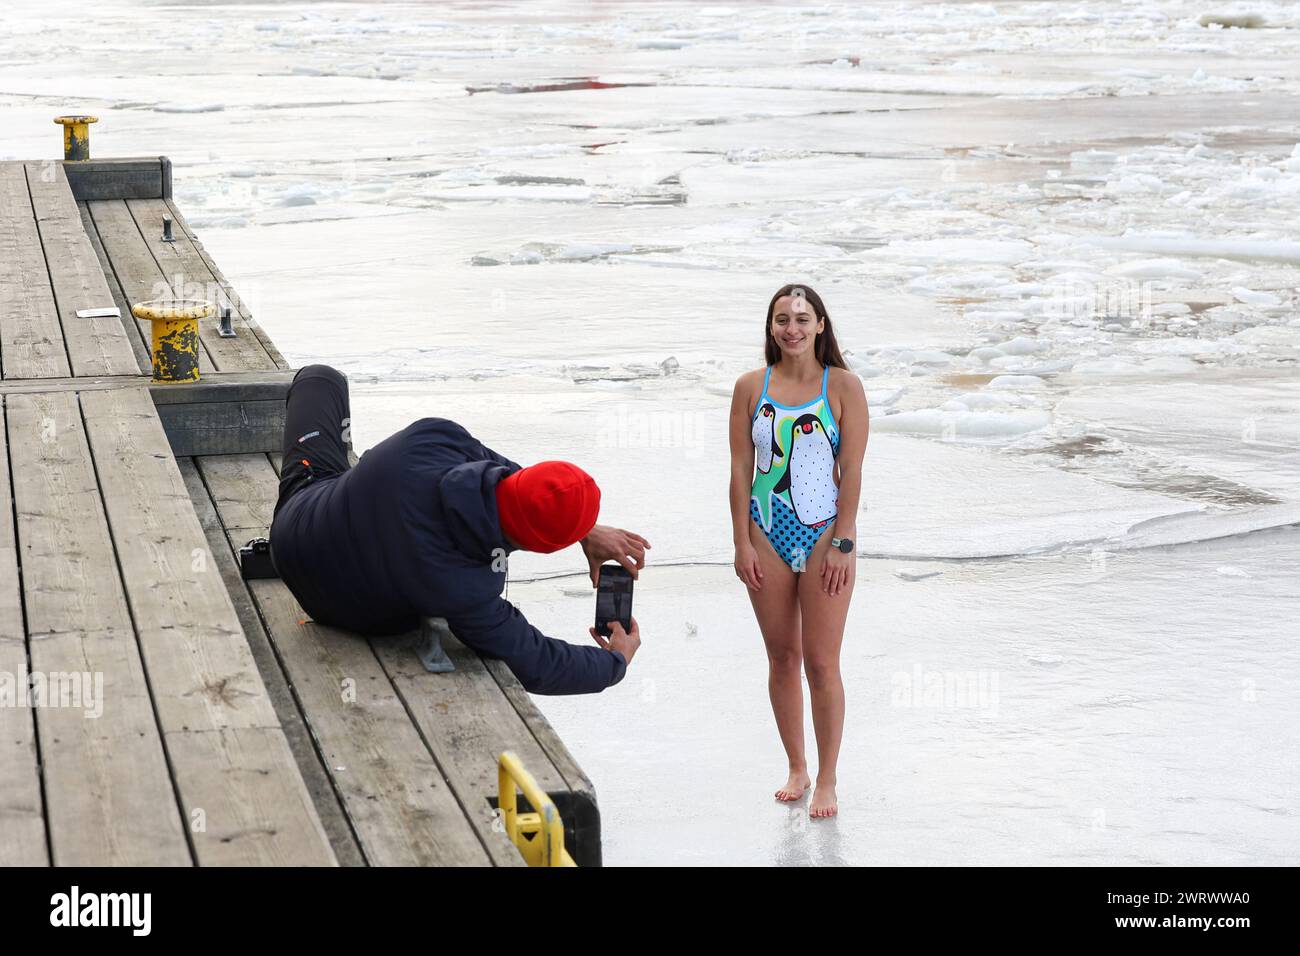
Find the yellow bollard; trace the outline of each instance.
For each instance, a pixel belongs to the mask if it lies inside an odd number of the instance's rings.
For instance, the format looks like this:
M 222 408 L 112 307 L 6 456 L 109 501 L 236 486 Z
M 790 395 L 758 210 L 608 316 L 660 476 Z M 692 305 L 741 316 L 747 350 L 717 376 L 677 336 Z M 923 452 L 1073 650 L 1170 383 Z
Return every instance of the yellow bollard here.
M 212 317 L 216 311 L 213 303 L 205 300 L 159 300 L 135 304 L 131 310 L 137 318 L 148 320 L 152 323 L 152 381 L 159 383 L 191 382 L 199 380 L 198 352 L 198 323 L 200 319 Z
M 498 807 L 502 813 L 505 831 L 530 866 L 561 867 L 573 867 L 577 865 L 564 846 L 564 827 L 557 808 L 513 752 L 507 751 L 500 754 L 498 770 Z M 516 785 L 540 812 L 519 813 Z
M 56 116 L 54 123 L 64 126 L 64 157 L 66 161 L 78 161 L 90 159 L 89 144 L 89 125 L 98 122 L 98 117 L 85 115 Z

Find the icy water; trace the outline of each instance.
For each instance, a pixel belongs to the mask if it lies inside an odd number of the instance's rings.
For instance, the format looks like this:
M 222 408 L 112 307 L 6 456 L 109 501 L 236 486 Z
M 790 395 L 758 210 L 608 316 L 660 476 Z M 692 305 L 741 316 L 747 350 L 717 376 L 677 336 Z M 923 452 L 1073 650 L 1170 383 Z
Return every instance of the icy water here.
M 330 362 L 351 376 L 358 451 L 422 415 L 452 416 L 514 459 L 573 458 L 602 484 L 605 520 L 643 532 L 655 545 L 635 598 L 645 641 L 624 682 L 599 696 L 538 701 L 597 785 L 609 864 L 1296 863 L 1300 856 L 1296 625 L 1300 612 L 1300 239 L 1300 18 L 1293 4 L 1233 6 L 1263 19 L 1251 30 L 1200 24 L 1217 6 L 1184 2 L 733 5 L 658 3 L 19 3 L 0 34 L 0 159 L 58 155 L 56 113 L 94 111 L 97 155 L 170 155 L 178 201 L 291 363 Z M 770 799 L 784 764 L 766 696 L 766 661 L 747 598 L 731 571 L 725 418 L 735 375 L 760 363 L 761 324 L 769 295 L 787 280 L 812 284 L 823 296 L 871 404 L 858 579 L 842 657 L 849 705 L 836 821 L 815 821 Z M 583 642 L 593 603 L 575 553 L 515 558 L 509 594 L 546 633 Z

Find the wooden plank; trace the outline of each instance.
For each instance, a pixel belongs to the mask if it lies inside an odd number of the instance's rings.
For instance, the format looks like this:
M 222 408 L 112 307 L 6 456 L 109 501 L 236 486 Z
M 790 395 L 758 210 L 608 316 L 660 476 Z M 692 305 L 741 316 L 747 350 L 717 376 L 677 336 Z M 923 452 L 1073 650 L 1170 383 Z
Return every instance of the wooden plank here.
M 429 674 L 416 655 L 416 634 L 398 637 L 370 639 L 376 655 L 406 704 L 424 739 L 498 865 L 519 865 L 524 861 L 496 822 L 494 798 L 498 795 L 497 759 L 502 751 L 513 750 L 546 792 L 568 789 L 565 782 L 485 668 L 478 654 L 454 639 L 445 639 L 442 646 L 457 668 L 449 673 Z
M 35 219 L 39 222 L 44 219 L 59 218 L 78 218 L 78 211 L 63 169 L 63 162 L 56 160 L 23 162 Z
M 190 865 L 191 858 L 153 709 L 74 393 L 7 396 L 6 403 L 27 622 L 33 674 L 103 675 L 100 688 L 90 679 L 91 696 L 99 696 L 100 717 L 88 717 L 84 708 L 42 707 L 37 713 L 53 862 L 60 865 Z
M 210 271 L 214 279 L 229 299 L 237 308 L 237 312 L 247 326 L 251 328 L 278 368 L 285 369 L 291 368 L 270 337 L 255 319 L 246 301 L 238 295 L 201 242 L 172 198 L 168 198 L 167 205 L 181 231 L 190 239 L 194 248 Z
M 73 375 L 110 375 L 139 373 L 139 367 L 120 319 L 115 317 L 79 318 L 77 310 L 111 307 L 114 301 L 93 248 L 85 233 L 78 208 L 68 187 L 61 164 L 27 163 L 26 170 L 33 206 Z
M 133 158 L 97 159 L 67 163 L 61 162 L 74 195 L 78 201 L 103 200 L 119 200 L 139 198 L 160 198 L 170 195 L 170 163 L 161 157 L 132 157 Z
M 249 372 L 211 372 L 198 382 L 179 385 L 151 385 L 150 390 L 174 454 L 179 457 L 275 452 L 282 448 L 287 394 L 294 374 L 288 370 L 260 370 Z
M 602 866 L 601 823 L 595 788 L 564 743 L 503 660 L 484 659 L 484 665 L 528 728 L 563 780 L 564 788 L 550 793 L 565 823 L 566 843 L 578 866 Z
M 282 446 L 285 421 L 285 402 L 273 401 L 167 404 L 158 404 L 157 409 L 174 455 L 179 456 L 266 453 Z
M 81 406 L 127 594 L 154 695 L 155 706 L 200 865 L 328 865 L 336 862 L 266 691 L 239 622 L 145 387 L 102 391 Z
M 523 721 L 531 728 L 539 745 L 545 752 L 561 775 L 568 789 L 572 791 L 589 793 L 594 803 L 594 787 L 571 753 L 506 664 L 500 660 L 485 660 L 485 665 L 506 697 L 510 700 Z
M 142 235 L 125 202 L 121 200 L 89 201 L 87 205 L 112 269 L 130 309 L 130 305 L 175 294 L 171 284 L 171 277 L 166 276 Z M 215 371 L 215 367 L 204 342 L 200 339 L 200 372 Z M 136 319 L 143 342 L 147 345 L 153 340 L 149 321 Z
M 71 375 L 67 354 L 42 247 L 34 216 L 23 164 L 10 162 L 0 164 L 0 373 L 3 377 L 28 378 Z
M 95 376 L 5 380 L 0 382 L 0 394 L 9 394 L 60 391 L 83 392 L 106 389 L 147 387 L 155 405 L 234 401 L 284 400 L 293 372 L 258 371 L 208 372 L 200 381 L 192 383 L 152 384 L 145 373 L 123 376 Z
M 268 535 L 278 494 L 278 483 L 268 480 L 268 460 L 263 454 L 235 454 L 201 457 L 199 462 L 208 490 L 225 530 L 235 537 L 243 534 L 247 537 Z
M 298 698 L 368 862 L 373 865 L 487 865 L 491 861 L 396 694 L 364 639 L 310 622 L 285 585 L 277 580 L 256 580 L 249 583 Z
M 490 858 L 412 722 L 402 702 L 364 638 L 310 622 L 283 582 L 272 578 L 248 583 L 298 701 L 368 862 L 374 865 L 488 865 Z M 265 527 L 247 527 L 256 511 L 230 507 L 238 499 L 274 503 L 278 481 L 265 455 L 255 455 L 238 464 L 201 458 L 197 462 L 234 548 L 253 532 L 265 533 Z
M 189 237 L 177 227 L 171 207 L 163 199 L 127 200 L 127 205 L 155 259 L 174 290 L 185 298 L 198 298 L 213 301 L 219 311 L 224 305 L 232 308 L 232 325 L 238 334 L 224 339 L 217 333 L 218 316 L 199 321 L 199 336 L 216 368 L 225 370 L 248 369 L 274 369 L 279 367 L 258 338 L 248 327 L 223 286 L 216 282 L 207 264 L 198 253 Z M 173 243 L 162 240 L 164 216 L 173 217 Z
M 150 389 L 155 405 L 189 403 L 244 402 L 272 400 L 284 403 L 295 373 L 291 371 L 269 370 L 236 371 L 211 372 L 194 383 L 152 385 Z
M 14 492 L 22 554 L 28 634 L 34 637 L 92 629 L 120 636 L 135 635 L 122 588 L 75 395 L 69 392 L 6 396 L 10 451 L 14 466 Z
M 0 501 L 5 505 L 0 514 L 0 680 L 7 678 L 12 681 L 6 692 L 15 695 L 9 700 L 0 700 L 0 866 L 43 866 L 49 863 L 41 784 L 34 710 L 24 705 L 28 671 L 28 661 L 9 476 L 10 468 L 6 427 L 0 427 Z
M 139 371 L 147 374 L 151 369 L 150 346 L 144 337 L 139 324 L 130 311 L 130 304 L 125 297 L 105 251 L 96 225 L 87 205 L 79 201 L 78 206 L 84 232 L 95 253 L 98 265 L 120 314 L 119 322 L 127 337 Z
M 16 161 L 0 161 L 0 213 L 4 213 L 4 218 L 30 219 L 34 220 L 31 197 L 27 185 L 24 163 Z
M 159 694 L 157 705 L 164 727 L 276 726 L 273 712 L 262 691 L 242 632 L 224 587 L 212 587 L 212 565 L 203 534 L 145 388 L 102 391 L 83 404 L 86 425 L 122 567 L 127 593 L 152 678 L 166 689 Z M 165 643 L 155 658 L 151 651 L 154 643 Z
M 364 866 L 366 861 L 300 712 L 252 598 L 240 573 L 237 561 L 194 459 L 186 457 L 177 462 L 208 542 L 247 637 L 260 673 L 314 805 L 340 866 Z

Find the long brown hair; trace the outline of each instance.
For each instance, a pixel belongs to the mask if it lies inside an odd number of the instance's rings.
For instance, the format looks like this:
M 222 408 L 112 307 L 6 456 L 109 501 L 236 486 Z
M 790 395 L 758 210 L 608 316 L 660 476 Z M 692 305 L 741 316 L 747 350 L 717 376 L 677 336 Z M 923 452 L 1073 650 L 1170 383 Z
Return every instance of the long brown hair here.
M 781 297 L 795 294 L 796 289 L 812 305 L 816 317 L 824 323 L 822 332 L 815 335 L 814 354 L 821 365 L 848 369 L 835 338 L 830 317 L 820 296 L 810 286 L 798 284 L 787 284 L 777 291 L 770 302 L 767 312 L 764 331 L 765 341 L 764 352 L 767 365 L 771 366 L 779 363 L 782 353 L 772 334 L 773 315 L 776 303 Z

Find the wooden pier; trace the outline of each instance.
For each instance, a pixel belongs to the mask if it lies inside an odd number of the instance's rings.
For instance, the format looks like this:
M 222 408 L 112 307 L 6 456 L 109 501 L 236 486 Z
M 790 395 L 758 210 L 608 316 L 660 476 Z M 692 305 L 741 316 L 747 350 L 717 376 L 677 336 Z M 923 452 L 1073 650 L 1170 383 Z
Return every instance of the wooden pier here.
M 495 814 L 498 755 L 512 749 L 556 803 L 565 822 L 566 844 L 579 865 L 600 864 L 599 819 L 591 783 L 507 668 L 451 641 L 452 673 L 428 674 L 414 652 L 418 635 L 368 639 L 312 623 L 279 579 L 243 580 L 236 560 L 240 545 L 268 532 L 277 489 L 284 396 L 293 372 L 189 228 L 171 196 L 171 163 L 153 159 L 0 162 L 0 497 L 11 509 L 0 525 L 0 865 L 524 865 Z M 195 288 L 229 312 L 235 336 L 220 336 L 217 318 L 200 321 L 200 382 L 151 385 L 150 328 L 132 316 L 131 304 L 170 295 L 192 297 Z M 80 317 L 115 305 L 121 316 Z

